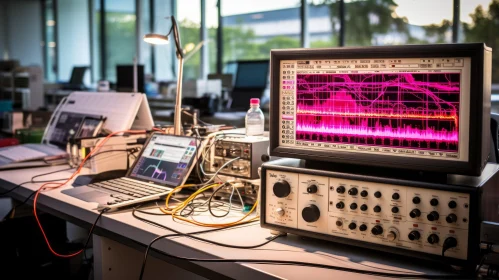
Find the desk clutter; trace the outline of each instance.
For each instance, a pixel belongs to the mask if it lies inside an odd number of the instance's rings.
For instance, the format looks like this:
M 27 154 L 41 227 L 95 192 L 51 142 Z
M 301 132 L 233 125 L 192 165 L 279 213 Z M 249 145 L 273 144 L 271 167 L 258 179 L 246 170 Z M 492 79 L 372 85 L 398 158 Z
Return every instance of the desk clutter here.
M 270 60 L 248 65 L 238 64 L 245 74 L 270 64 L 270 85 L 269 130 L 265 129 L 265 116 L 251 90 L 262 90 L 240 81 L 238 91 L 246 94 L 245 128 L 237 128 L 227 124 L 211 124 L 198 108 L 186 107 L 180 110 L 179 131 L 175 125 L 157 125 L 154 120 L 145 94 L 112 92 L 100 93 L 75 91 L 63 99 L 42 125 L 26 125 L 25 113 L 8 113 L 5 120 L 18 143 L 31 143 L 0 148 L 0 165 L 29 168 L 35 160 L 42 166 L 69 164 L 72 174 L 68 179 L 40 184 L 33 193 L 34 214 L 41 232 L 47 237 L 36 207 L 40 197 L 49 192 L 58 192 L 88 203 L 97 216 L 89 234 L 89 239 L 102 216 L 123 211 L 146 223 L 152 223 L 146 215 L 170 217 L 177 222 L 190 224 L 204 232 L 220 230 L 257 222 L 273 236 L 259 245 L 238 246 L 209 240 L 167 228 L 176 233 L 154 238 L 148 245 L 138 279 L 143 278 L 150 249 L 161 238 L 184 236 L 219 246 L 242 249 L 257 248 L 291 234 L 369 250 L 377 253 L 403 256 L 412 260 L 436 263 L 451 271 L 444 274 L 406 273 L 394 270 L 345 268 L 303 261 L 235 259 L 221 258 L 219 262 L 232 262 L 303 266 L 393 278 L 449 279 L 483 276 L 496 278 L 499 273 L 496 251 L 499 217 L 497 213 L 499 178 L 499 166 L 496 159 L 498 127 L 491 126 L 490 104 L 491 48 L 477 44 L 394 46 L 330 49 L 271 50 Z M 193 93 L 186 96 L 200 98 L 200 88 L 222 88 L 220 81 L 205 83 L 199 81 L 185 87 Z M 59 257 L 72 257 L 84 252 L 86 248 L 63 254 L 51 248 L 50 237 L 45 240 L 52 253 Z M 203 105 L 204 110 L 211 112 L 220 104 Z M 173 258 L 185 261 L 189 258 L 167 254 Z M 254 85 L 264 81 L 256 74 Z M 217 260 L 194 259 L 199 263 Z M 2 194 L 14 192 L 20 185 Z M 241 107 L 240 99 L 232 106 Z M 181 108 L 177 102 L 172 111 Z

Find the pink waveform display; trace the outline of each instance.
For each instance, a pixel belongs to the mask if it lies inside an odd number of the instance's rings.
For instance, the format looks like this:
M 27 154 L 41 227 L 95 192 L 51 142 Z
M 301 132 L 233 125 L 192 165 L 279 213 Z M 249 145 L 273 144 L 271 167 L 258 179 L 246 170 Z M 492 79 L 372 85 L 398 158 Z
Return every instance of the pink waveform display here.
M 459 140 L 459 125 L 460 73 L 377 73 L 373 74 L 297 74 L 296 140 L 366 145 L 457 152 Z

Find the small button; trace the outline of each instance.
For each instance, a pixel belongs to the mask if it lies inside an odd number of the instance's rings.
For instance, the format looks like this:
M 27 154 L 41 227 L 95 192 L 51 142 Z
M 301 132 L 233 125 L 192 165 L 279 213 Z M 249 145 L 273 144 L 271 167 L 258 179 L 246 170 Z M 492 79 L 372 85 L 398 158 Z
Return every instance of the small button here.
M 395 193 L 392 195 L 392 199 L 394 200 L 398 200 L 400 197 L 399 193 Z
M 361 205 L 360 210 L 363 211 L 367 211 L 368 207 L 366 204 L 362 204 L 364 205 Z
M 336 226 L 338 227 L 342 227 L 343 223 L 341 220 L 337 220 L 336 222 Z
M 343 186 L 339 186 L 336 191 L 338 192 L 336 193 L 343 194 L 345 191 L 345 187 Z
M 381 212 L 381 207 L 377 205 L 377 207 L 376 205 L 373 209 L 373 211 L 377 213 Z
M 341 209 L 343 209 L 345 205 L 344 204 L 344 203 L 340 201 L 341 202 L 339 202 L 336 204 L 336 208 Z
M 391 213 L 398 213 L 399 212 L 399 208 L 397 207 L 392 207 L 391 211 L 393 212 Z
M 382 196 L 381 192 L 377 191 L 374 193 L 374 195 L 376 198 L 380 198 Z
M 362 190 L 364 191 L 361 191 L 360 195 L 362 196 L 360 197 L 367 197 L 368 196 L 368 192 L 366 190 Z
M 366 231 L 367 230 L 367 226 L 364 224 L 363 224 L 359 226 L 359 230 L 362 231 Z
M 358 206 L 357 205 L 356 203 L 352 203 L 351 205 L 350 203 L 350 209 L 352 210 L 356 210 Z
M 421 202 L 420 197 L 417 197 L 417 196 L 413 198 L 412 201 L 414 204 L 419 204 Z

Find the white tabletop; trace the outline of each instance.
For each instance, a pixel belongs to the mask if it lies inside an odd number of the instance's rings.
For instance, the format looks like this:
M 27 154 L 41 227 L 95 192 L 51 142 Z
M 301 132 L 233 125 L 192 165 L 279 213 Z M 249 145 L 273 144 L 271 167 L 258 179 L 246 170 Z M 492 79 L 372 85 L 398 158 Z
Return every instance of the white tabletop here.
M 438 274 L 442 273 L 437 264 L 429 266 L 419 261 L 403 260 L 396 256 L 355 247 L 311 239 L 306 239 L 292 235 L 288 235 L 260 248 L 248 250 L 236 249 L 217 246 L 182 237 L 158 241 L 154 247 L 162 251 L 179 256 L 201 258 L 245 258 L 301 261 L 367 270 L 376 270 L 390 272 L 382 269 L 396 270 L 405 273 L 423 273 Z M 273 279 L 277 278 L 296 279 L 369 279 L 378 277 L 317 268 L 263 264 L 252 264 L 230 263 L 226 264 L 208 263 L 196 263 L 201 266 L 232 278 L 243 279 Z M 156 236 L 171 233 L 166 230 L 143 222 L 134 218 L 129 210 L 104 214 L 97 226 L 97 234 L 113 238 L 133 241 L 145 246 Z M 82 222 L 89 227 L 95 220 L 98 214 L 94 209 L 96 204 L 85 202 L 63 194 L 61 190 L 71 188 L 69 184 L 59 189 L 43 192 L 38 201 L 40 209 L 77 223 Z M 223 243 L 238 245 L 250 245 L 263 243 L 271 235 L 269 231 L 261 228 L 258 222 L 250 225 L 199 235 L 204 238 Z M 35 175 L 63 169 L 68 166 L 49 167 L 4 171 L 0 172 L 0 189 L 7 190 L 22 182 L 28 181 Z M 136 214 L 177 230 L 186 233 L 208 229 L 175 221 L 169 216 L 156 216 L 139 213 Z M 42 184 L 28 184 L 12 192 L 12 197 L 23 200 L 34 190 L 38 189 Z M 37 178 L 36 180 L 45 180 L 69 177 L 72 172 L 65 171 Z M 209 216 L 197 217 L 204 221 L 220 222 L 220 220 Z M 241 215 L 241 213 L 230 214 L 229 220 Z M 159 211 L 154 208 L 147 211 Z

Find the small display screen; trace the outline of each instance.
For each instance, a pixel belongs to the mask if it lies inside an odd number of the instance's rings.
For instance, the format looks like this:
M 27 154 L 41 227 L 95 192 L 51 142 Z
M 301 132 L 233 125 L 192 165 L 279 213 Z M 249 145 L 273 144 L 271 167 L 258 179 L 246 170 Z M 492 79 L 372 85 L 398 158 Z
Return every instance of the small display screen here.
M 154 134 L 143 151 L 140 157 L 136 162 L 129 176 L 132 178 L 150 181 L 171 186 L 178 186 L 184 183 L 191 169 L 192 163 L 196 157 L 197 145 L 197 140 L 192 137 L 187 137 L 168 135 Z
M 83 124 L 85 129 L 84 133 L 88 133 L 90 128 L 93 126 L 95 120 L 100 120 L 100 116 L 91 116 L 84 114 L 66 112 L 62 112 L 59 116 L 56 124 L 50 137 L 49 142 L 54 145 L 65 148 L 66 145 L 70 138 L 75 136 Z M 94 130 L 96 127 L 94 125 Z

